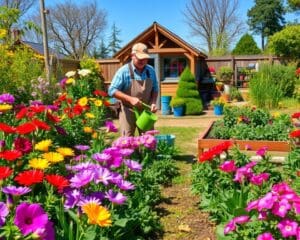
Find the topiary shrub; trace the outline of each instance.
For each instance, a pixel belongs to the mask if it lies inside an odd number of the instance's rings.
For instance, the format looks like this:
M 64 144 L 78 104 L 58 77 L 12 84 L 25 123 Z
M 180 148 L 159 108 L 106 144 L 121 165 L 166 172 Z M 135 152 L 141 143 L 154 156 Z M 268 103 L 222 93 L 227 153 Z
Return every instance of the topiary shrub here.
M 247 33 L 248 34 L 243 35 L 238 42 L 232 52 L 232 55 L 250 55 L 261 54 L 261 50 L 258 47 L 255 41 L 252 36 Z
M 194 75 L 193 75 L 188 67 L 186 67 L 180 76 L 180 77 L 176 93 L 176 97 L 183 98 L 185 101 L 185 115 L 197 115 L 201 114 L 203 110 L 203 106 L 197 87 Z

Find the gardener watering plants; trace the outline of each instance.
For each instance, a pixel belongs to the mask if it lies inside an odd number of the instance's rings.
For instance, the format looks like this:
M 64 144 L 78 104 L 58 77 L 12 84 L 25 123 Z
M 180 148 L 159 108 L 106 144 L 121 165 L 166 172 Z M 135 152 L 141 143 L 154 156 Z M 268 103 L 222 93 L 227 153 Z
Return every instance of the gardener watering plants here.
M 136 128 L 138 127 L 139 133 L 150 129 L 147 128 L 153 128 L 153 124 L 156 120 L 156 116 L 150 113 L 154 113 L 158 110 L 156 104 L 158 93 L 158 84 L 154 68 L 148 64 L 148 60 L 150 57 L 148 53 L 148 49 L 146 45 L 142 43 L 137 43 L 133 45 L 131 53 L 131 61 L 118 69 L 112 80 L 111 84 L 108 91 L 109 95 L 118 99 L 121 101 L 121 109 L 119 115 L 120 127 L 122 136 L 134 136 Z M 145 126 L 143 121 L 141 120 L 149 121 Z

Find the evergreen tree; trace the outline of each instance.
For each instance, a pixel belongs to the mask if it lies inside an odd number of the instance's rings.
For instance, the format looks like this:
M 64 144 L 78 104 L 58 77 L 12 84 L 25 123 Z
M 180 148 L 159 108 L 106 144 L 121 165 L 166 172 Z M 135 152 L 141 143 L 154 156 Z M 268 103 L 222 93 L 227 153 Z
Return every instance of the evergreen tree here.
M 99 58 L 104 59 L 109 57 L 109 49 L 105 44 L 105 43 L 103 39 L 101 39 L 100 42 L 99 48 L 95 49 L 94 48 L 93 57 L 95 58 Z
M 116 27 L 115 22 L 112 27 L 112 32 L 109 38 L 109 43 L 108 47 L 112 56 L 120 49 L 121 49 L 120 43 L 122 42 L 119 38 L 119 36 L 121 31 Z
M 195 76 L 193 75 L 188 67 L 187 66 L 181 74 L 176 92 L 176 97 L 185 99 L 184 100 L 186 109 L 185 110 L 185 114 L 188 115 L 197 115 L 201 114 L 203 110 L 203 106 L 197 87 L 195 79 Z
M 282 29 L 285 23 L 285 20 L 283 16 L 285 14 L 285 10 L 283 4 L 283 0 L 255 0 L 255 6 L 250 9 L 247 14 L 248 18 L 248 24 L 251 30 L 256 34 L 261 34 L 261 46 L 264 51 L 265 45 L 265 38 L 270 36 Z
M 251 55 L 260 54 L 261 52 L 253 38 L 250 34 L 246 33 L 241 37 L 239 41 L 236 45 L 232 52 L 232 55 Z

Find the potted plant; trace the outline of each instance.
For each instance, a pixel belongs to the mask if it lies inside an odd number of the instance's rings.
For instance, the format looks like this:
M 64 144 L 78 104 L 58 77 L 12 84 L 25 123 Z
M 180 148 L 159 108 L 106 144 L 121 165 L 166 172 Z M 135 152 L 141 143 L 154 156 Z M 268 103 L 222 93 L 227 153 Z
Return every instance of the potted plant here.
M 224 83 L 225 84 L 230 84 L 230 83 L 232 79 L 233 73 L 233 69 L 231 67 L 227 66 L 224 66 L 220 67 L 220 68 L 218 72 L 218 79 Z
M 185 101 L 183 98 L 178 97 L 174 97 L 173 99 L 172 97 L 170 104 L 173 109 L 173 112 L 174 116 L 183 116 L 184 113 Z
M 222 115 L 223 113 L 223 109 L 225 104 L 226 104 L 225 100 L 222 97 L 218 97 L 220 98 L 217 98 L 211 101 L 211 104 L 214 108 L 214 114 L 217 115 Z
M 223 91 L 224 85 L 224 83 L 223 82 L 217 81 L 216 83 L 215 81 L 216 90 L 219 91 Z

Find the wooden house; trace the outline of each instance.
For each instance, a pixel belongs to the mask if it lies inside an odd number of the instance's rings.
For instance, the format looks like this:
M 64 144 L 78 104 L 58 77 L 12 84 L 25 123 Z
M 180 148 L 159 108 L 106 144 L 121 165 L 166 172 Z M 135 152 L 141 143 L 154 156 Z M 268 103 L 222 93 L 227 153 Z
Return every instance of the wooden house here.
M 202 79 L 205 74 L 205 69 L 207 68 L 205 60 L 208 57 L 203 53 L 185 41 L 175 34 L 156 22 L 154 22 L 151 26 L 141 33 L 116 53 L 113 59 L 98 60 L 106 85 L 109 85 L 115 73 L 119 67 L 130 61 L 131 49 L 134 44 L 138 42 L 141 42 L 147 45 L 151 58 L 148 63 L 154 67 L 156 71 L 160 89 L 159 95 L 169 95 L 173 96 L 175 95 L 180 75 L 184 68 L 188 66 L 195 77 L 196 81 Z

